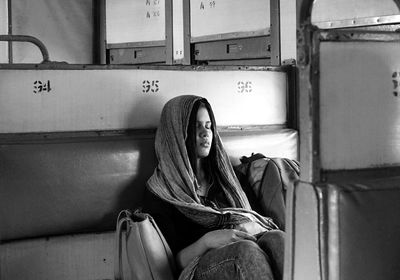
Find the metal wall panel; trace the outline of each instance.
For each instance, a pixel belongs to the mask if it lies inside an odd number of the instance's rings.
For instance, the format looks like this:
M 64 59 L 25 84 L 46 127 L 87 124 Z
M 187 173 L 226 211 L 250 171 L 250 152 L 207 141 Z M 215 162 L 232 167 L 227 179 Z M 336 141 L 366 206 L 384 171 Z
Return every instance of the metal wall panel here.
M 165 40 L 165 0 L 134 1 L 128 0 L 106 0 L 106 39 L 108 44 L 116 43 L 156 41 Z
M 82 64 L 91 64 L 93 60 L 93 31 L 92 0 L 76 0 L 72 1 L 54 0 L 50 1 L 44 0 L 37 0 L 33 1 L 23 0 L 13 0 L 11 9 L 12 11 L 12 32 L 16 35 L 28 35 L 36 37 L 44 43 L 49 52 L 51 60 Z M 26 43 L 13 43 L 14 63 L 37 63 L 43 60 L 36 46 Z
M 236 0 L 210 0 L 206 1 L 202 0 L 190 0 L 191 30 L 191 36 L 197 40 L 202 37 L 217 37 L 221 34 L 232 33 L 239 33 L 244 32 L 248 33 L 269 30 L 270 26 L 270 0 L 248 0 L 244 1 Z
M 397 54 L 400 50 L 399 42 L 384 43 L 374 42 L 324 42 L 321 43 L 320 60 L 320 126 L 321 164 L 323 169 L 333 170 L 340 169 L 352 169 L 396 165 L 400 164 L 400 91 L 399 87 L 400 79 L 400 58 Z
M 286 114 L 287 76 L 285 72 L 269 71 L 225 71 L 206 71 L 150 70 L 134 69 L 128 70 L 118 69 L 113 70 L 0 70 L 0 133 L 63 131 L 101 130 L 139 128 L 155 128 L 158 124 L 161 110 L 166 101 L 177 95 L 188 94 L 196 94 L 208 98 L 214 109 L 217 122 L 221 126 L 266 125 L 281 125 L 286 123 Z

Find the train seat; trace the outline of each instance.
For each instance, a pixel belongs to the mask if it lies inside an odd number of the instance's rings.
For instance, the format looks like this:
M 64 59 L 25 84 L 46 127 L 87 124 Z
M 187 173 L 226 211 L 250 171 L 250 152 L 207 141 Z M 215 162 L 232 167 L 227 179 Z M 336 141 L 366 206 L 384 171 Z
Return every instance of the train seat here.
M 331 184 L 324 186 L 314 186 L 319 195 L 319 201 L 321 206 L 319 226 L 320 230 L 320 242 L 322 249 L 320 258 L 323 266 L 322 273 L 328 275 L 328 279 L 339 279 L 343 280 L 358 279 L 397 279 L 400 274 L 400 267 L 398 263 L 400 256 L 400 220 L 393 217 L 396 213 L 400 213 L 400 176 L 391 178 L 377 179 L 362 183 Z
M 263 68 L 244 70 L 235 68 L 229 69 L 188 68 L 132 69 L 101 69 L 88 67 L 84 69 L 39 69 L 1 70 L 0 81 L 0 110 L 0 279 L 10 280 L 23 279 L 51 279 L 66 280 L 113 279 L 113 264 L 114 232 L 117 215 L 121 209 L 133 209 L 141 207 L 146 182 L 155 169 L 157 163 L 154 151 L 154 133 L 159 121 L 161 111 L 165 102 L 177 95 L 195 93 L 208 99 L 211 104 L 220 128 L 220 134 L 233 165 L 238 165 L 240 156 L 249 156 L 253 153 L 262 153 L 267 156 L 298 159 L 298 132 L 288 127 L 294 112 L 288 112 L 294 95 L 290 93 L 288 68 L 270 70 Z M 37 84 L 47 85 L 38 89 Z
M 371 279 L 397 279 L 400 274 L 398 263 L 400 256 L 400 244 L 398 236 L 400 235 L 400 220 L 395 217 L 400 210 L 400 177 L 394 174 L 388 177 L 378 177 L 374 178 L 369 174 L 360 174 L 359 178 L 334 181 L 327 183 L 313 183 L 299 182 L 294 191 L 294 196 L 288 199 L 295 201 L 298 213 L 290 217 L 296 229 L 294 240 L 293 263 L 294 268 L 292 277 L 284 279 L 329 279 L 334 280 Z
M 156 158 L 154 152 L 154 130 L 137 130 L 129 132 L 98 135 L 94 133 L 65 133 L 29 135 L 25 140 L 23 134 L 16 140 L 3 140 L 0 149 L 2 161 L 0 165 L 0 195 L 2 199 L 0 210 L 1 225 L 0 230 L 0 279 L 113 279 L 113 269 L 114 229 L 118 212 L 123 209 L 134 209 L 140 207 L 146 182 L 156 167 Z M 297 159 L 298 133 L 293 129 L 271 128 L 272 129 L 234 130 L 221 130 L 220 134 L 233 165 L 238 164 L 241 156 L 248 156 L 253 152 L 259 152 L 271 157 L 282 157 Z

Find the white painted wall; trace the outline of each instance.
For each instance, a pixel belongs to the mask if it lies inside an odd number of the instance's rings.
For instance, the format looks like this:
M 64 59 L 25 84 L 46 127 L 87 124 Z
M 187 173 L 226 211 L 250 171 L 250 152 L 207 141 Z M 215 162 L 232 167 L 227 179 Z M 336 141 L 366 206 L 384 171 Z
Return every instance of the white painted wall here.
M 286 73 L 270 71 L 209 71 L 137 70 L 0 70 L 0 133 L 96 130 L 139 128 L 157 128 L 161 110 L 166 101 L 177 95 L 194 94 L 206 97 L 213 106 L 218 125 L 225 126 L 286 124 Z

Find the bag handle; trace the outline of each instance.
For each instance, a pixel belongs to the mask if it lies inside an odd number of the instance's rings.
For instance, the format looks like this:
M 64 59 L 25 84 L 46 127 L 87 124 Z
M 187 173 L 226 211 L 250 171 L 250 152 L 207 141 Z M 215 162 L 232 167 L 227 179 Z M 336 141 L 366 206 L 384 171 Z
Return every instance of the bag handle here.
M 158 234 L 162 241 L 165 251 L 166 252 L 170 268 L 171 268 L 172 274 L 174 277 L 176 273 L 176 268 L 175 264 L 174 257 L 170 248 L 164 236 L 156 223 L 151 215 L 147 214 L 145 214 L 148 218 L 151 223 L 156 230 Z
M 115 280 L 123 280 L 122 259 L 122 227 L 124 223 L 125 223 L 129 224 L 131 213 L 129 210 L 122 210 L 119 214 L 117 220 L 115 245 L 117 254 L 115 255 L 114 266 L 114 276 Z M 127 231 L 129 227 L 127 225 Z

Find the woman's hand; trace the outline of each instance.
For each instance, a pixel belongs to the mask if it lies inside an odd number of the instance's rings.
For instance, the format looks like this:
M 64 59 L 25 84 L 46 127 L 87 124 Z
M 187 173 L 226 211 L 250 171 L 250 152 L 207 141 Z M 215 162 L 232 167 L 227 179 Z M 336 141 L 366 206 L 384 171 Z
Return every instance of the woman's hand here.
M 225 229 L 223 230 L 217 230 L 211 231 L 202 236 L 200 239 L 183 249 L 178 253 L 176 257 L 178 265 L 182 268 L 186 267 L 190 262 L 194 258 L 202 255 L 206 252 L 211 249 L 218 248 L 236 241 L 247 240 L 256 241 L 256 238 L 250 234 L 246 233 L 246 232 L 234 229 Z
M 202 237 L 203 241 L 206 246 L 206 248 L 211 249 L 218 248 L 220 247 L 236 241 L 243 240 L 247 240 L 256 241 L 256 238 L 247 232 L 235 229 L 224 229 L 222 230 L 216 230 L 209 232 Z
M 264 228 L 259 224 L 255 222 L 248 222 L 236 226 L 235 229 L 249 234 L 251 235 L 255 235 L 266 231 L 266 229 Z

